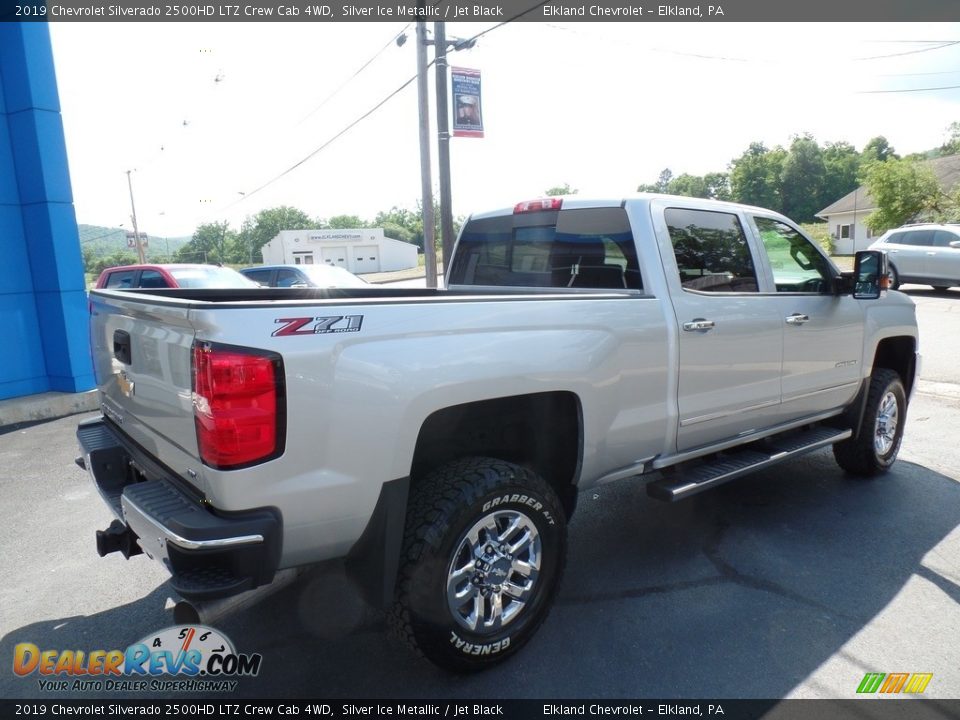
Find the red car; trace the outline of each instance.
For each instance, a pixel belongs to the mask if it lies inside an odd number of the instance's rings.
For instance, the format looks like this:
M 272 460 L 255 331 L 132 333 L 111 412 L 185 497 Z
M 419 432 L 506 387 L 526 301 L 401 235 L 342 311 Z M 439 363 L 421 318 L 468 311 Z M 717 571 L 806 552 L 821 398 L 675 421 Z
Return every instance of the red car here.
M 143 288 L 240 288 L 259 287 L 258 283 L 251 281 L 235 270 L 219 266 L 198 264 L 173 264 L 151 265 L 144 264 L 112 267 L 103 270 L 96 283 L 96 288 L 120 289 Z

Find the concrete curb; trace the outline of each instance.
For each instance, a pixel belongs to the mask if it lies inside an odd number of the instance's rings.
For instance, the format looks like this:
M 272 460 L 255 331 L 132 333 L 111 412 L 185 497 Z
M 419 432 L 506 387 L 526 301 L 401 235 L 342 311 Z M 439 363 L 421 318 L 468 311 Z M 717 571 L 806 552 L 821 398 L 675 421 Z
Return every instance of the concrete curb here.
M 98 390 L 92 390 L 87 392 L 73 393 L 51 392 L 4 400 L 0 400 L 0 430 L 16 424 L 56 419 L 74 414 L 98 410 L 99 405 Z

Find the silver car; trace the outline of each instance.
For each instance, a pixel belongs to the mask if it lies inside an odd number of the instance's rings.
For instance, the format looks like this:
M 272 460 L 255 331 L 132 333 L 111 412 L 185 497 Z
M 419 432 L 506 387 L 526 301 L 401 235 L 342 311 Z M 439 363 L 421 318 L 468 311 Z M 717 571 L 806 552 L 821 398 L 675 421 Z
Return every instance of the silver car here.
M 888 258 L 893 289 L 904 283 L 913 283 L 931 285 L 937 290 L 944 290 L 960 284 L 960 225 L 916 224 L 889 230 L 870 246 L 869 250 L 881 250 Z

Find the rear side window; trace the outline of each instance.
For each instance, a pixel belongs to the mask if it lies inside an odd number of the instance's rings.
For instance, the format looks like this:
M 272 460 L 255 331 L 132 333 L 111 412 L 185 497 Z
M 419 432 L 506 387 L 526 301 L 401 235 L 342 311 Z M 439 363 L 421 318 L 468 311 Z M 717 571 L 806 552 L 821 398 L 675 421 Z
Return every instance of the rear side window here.
M 757 278 L 749 247 L 738 217 L 730 213 L 677 208 L 667 208 L 665 212 L 665 218 L 673 247 L 682 287 L 688 290 L 711 292 L 758 292 Z
M 269 285 L 271 270 L 249 270 L 242 273 L 244 275 L 248 278 L 263 285 Z
M 914 231 L 905 232 L 898 243 L 915 246 L 933 246 L 933 241 L 934 231 L 930 230 L 918 230 Z
M 134 279 L 135 271 L 121 271 L 110 273 L 107 278 L 106 287 L 111 288 L 126 289 L 131 287 Z
M 960 240 L 960 237 L 953 233 L 946 231 L 938 230 L 934 232 L 933 241 L 933 245 L 937 247 L 950 247 L 950 243 L 954 241 Z
M 617 208 L 570 209 L 517 214 L 469 221 L 462 232 L 449 280 L 450 285 L 480 285 L 510 287 L 621 289 L 642 290 L 642 283 L 633 236 L 625 209 Z

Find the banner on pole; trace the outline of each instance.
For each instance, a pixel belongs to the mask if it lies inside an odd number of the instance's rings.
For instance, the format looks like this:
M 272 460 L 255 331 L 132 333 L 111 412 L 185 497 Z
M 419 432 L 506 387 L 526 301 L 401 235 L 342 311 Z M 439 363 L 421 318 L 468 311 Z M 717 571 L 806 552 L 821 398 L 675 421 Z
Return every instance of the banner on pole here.
M 481 107 L 481 79 L 479 70 L 473 69 L 451 67 L 451 79 L 454 111 L 453 132 L 453 137 L 484 137 Z

